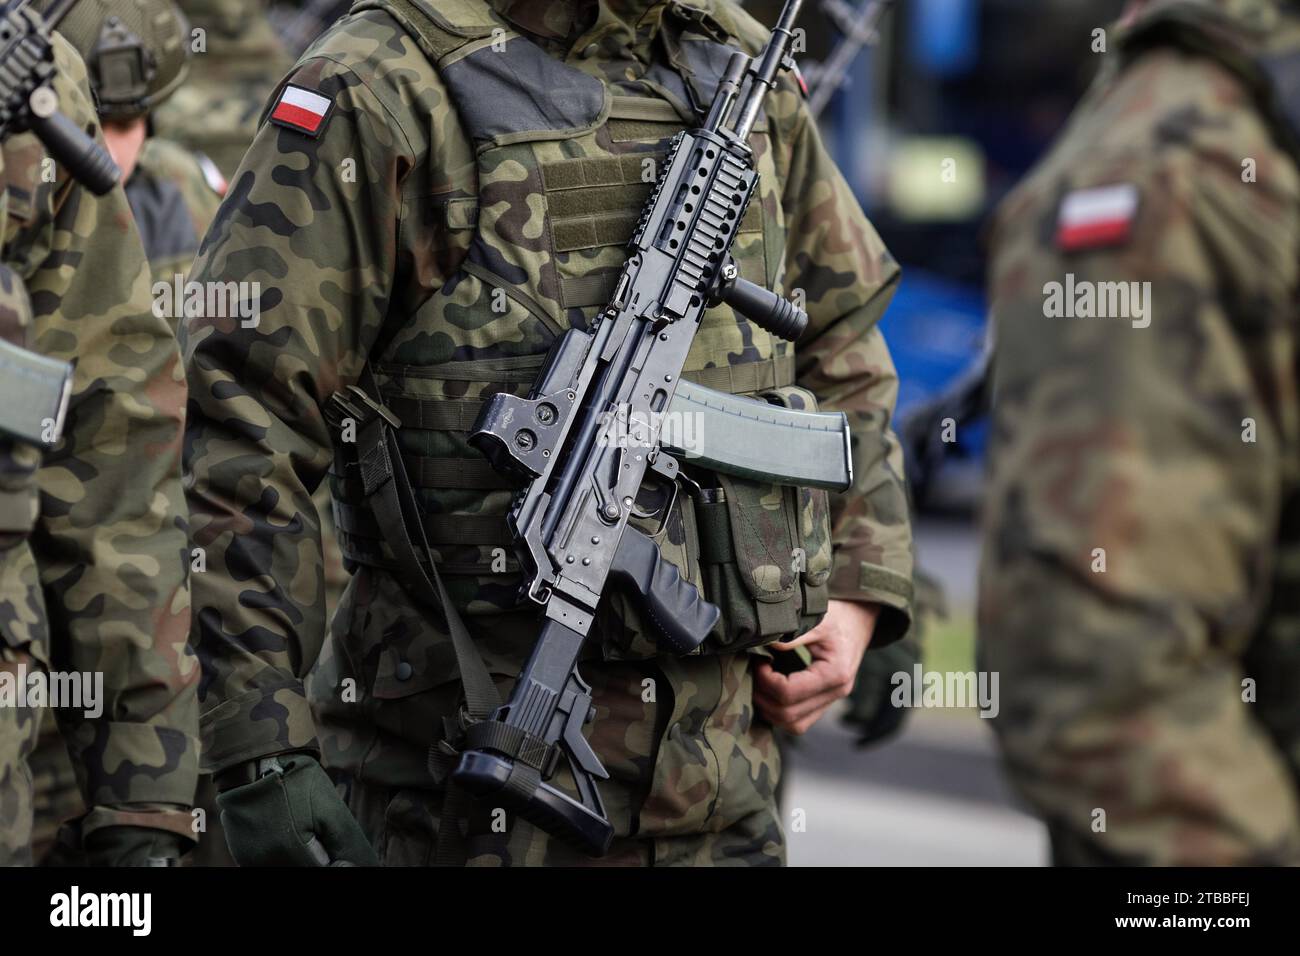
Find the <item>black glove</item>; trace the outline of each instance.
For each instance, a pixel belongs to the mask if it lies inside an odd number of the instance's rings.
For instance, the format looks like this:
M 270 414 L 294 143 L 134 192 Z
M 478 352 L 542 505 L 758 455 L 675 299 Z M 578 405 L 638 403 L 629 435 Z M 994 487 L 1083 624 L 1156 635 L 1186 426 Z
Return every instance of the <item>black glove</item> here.
M 342 865 L 379 866 L 379 860 L 363 832 L 318 762 L 308 754 L 294 753 L 255 761 L 253 766 L 245 768 L 245 778 L 254 777 L 250 782 L 225 787 L 218 795 L 222 825 L 231 854 L 240 866 L 309 866 Z M 229 781 L 218 779 L 218 787 Z

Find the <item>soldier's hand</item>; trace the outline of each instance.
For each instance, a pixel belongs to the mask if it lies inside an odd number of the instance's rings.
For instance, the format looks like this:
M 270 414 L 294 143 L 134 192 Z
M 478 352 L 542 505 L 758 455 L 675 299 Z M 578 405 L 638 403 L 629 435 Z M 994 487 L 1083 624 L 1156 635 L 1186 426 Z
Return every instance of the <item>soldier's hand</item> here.
M 343 865 L 376 866 L 380 863 L 367 838 L 318 762 L 307 754 L 297 753 L 256 761 L 252 781 L 227 788 L 218 794 L 222 825 L 232 855 L 239 866 L 310 866 Z
M 813 663 L 803 670 L 788 674 L 779 673 L 766 661 L 759 664 L 755 676 L 755 704 L 760 714 L 775 726 L 794 734 L 804 734 L 834 702 L 847 696 L 852 690 L 862 658 L 870 642 L 879 612 L 877 605 L 831 600 L 823 620 L 813 629 L 792 641 L 770 645 L 773 649 L 790 650 L 799 646 L 805 646 L 813 657 Z

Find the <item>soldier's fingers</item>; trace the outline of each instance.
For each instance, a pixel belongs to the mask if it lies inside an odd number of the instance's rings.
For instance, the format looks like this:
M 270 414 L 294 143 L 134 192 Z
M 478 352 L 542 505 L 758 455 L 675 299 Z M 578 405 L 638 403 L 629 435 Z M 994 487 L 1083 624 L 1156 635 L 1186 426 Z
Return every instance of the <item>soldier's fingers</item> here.
M 789 728 L 789 732 L 795 735 L 803 735 L 824 716 L 830 705 L 828 704 L 816 710 L 816 712 L 797 721 Z
M 819 624 L 818 627 L 811 630 L 789 641 L 774 642 L 768 645 L 769 648 L 786 651 L 817 641 L 823 636 L 818 630 L 823 626 Z
M 789 650 L 799 646 L 823 642 L 834 635 L 838 627 L 838 623 L 829 616 L 825 616 L 815 627 L 802 634 L 788 641 L 774 642 L 768 646 L 782 650 Z
M 787 675 L 778 673 L 765 662 L 756 672 L 755 683 L 756 693 L 760 692 L 781 704 L 790 704 L 804 701 L 825 691 L 835 683 L 835 675 L 826 673 L 830 669 L 816 663 L 807 669 Z
M 781 726 L 792 726 L 796 723 L 810 718 L 814 720 L 829 707 L 846 695 L 838 687 L 798 703 L 784 704 L 774 701 L 770 697 L 755 695 L 755 705 L 761 704 L 764 714 L 771 720 L 773 714 L 780 718 Z

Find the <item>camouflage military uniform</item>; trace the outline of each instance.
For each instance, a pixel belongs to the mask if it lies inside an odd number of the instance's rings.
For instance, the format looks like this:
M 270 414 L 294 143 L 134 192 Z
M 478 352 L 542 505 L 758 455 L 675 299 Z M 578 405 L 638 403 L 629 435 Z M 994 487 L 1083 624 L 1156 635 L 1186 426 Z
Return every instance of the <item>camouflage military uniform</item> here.
M 188 271 L 199 242 L 214 217 L 220 200 L 214 181 L 195 154 L 167 141 L 152 136 L 145 144 L 125 188 L 132 215 L 140 231 L 153 284 L 162 283 L 169 287 Z M 39 861 L 53 845 L 59 824 L 85 810 L 71 763 L 51 711 L 47 711 L 42 723 L 39 742 L 30 762 L 35 785 L 35 827 L 32 841 L 34 858 Z M 174 330 L 177 318 L 167 312 L 169 323 Z
M 983 666 L 1001 672 L 1001 714 L 995 721 L 1012 777 L 1049 824 L 1058 863 L 1222 864 L 1300 862 L 1300 579 L 1300 401 L 1297 397 L 1300 267 L 1300 186 L 1295 139 L 1285 119 L 1300 103 L 1270 100 L 1270 63 L 1293 70 L 1300 53 L 1300 10 L 1264 0 L 1149 3 L 1111 38 L 1114 62 L 1098 80 L 1051 154 L 1002 207 L 991 280 L 996 327 L 995 436 L 981 585 L 980 631 Z M 1050 318 L 1044 298 L 1069 276 L 1077 283 L 1149 282 L 1145 318 Z M 1135 198 L 1106 210 L 1073 200 L 1080 194 Z
M 103 674 L 103 716 L 88 719 L 80 710 L 62 710 L 57 715 L 90 813 L 77 823 L 83 837 L 102 827 L 130 824 L 191 836 L 190 805 L 197 775 L 196 661 L 188 647 L 189 601 L 185 578 L 186 535 L 179 478 L 180 433 L 185 393 L 175 343 L 164 322 L 152 315 L 144 260 L 122 189 L 97 200 L 59 169 L 52 183 L 43 175 L 45 154 L 37 139 L 15 134 L 3 143 L 4 263 L 22 285 L 4 284 L 8 294 L 24 285 L 32 306 L 31 345 L 39 353 L 76 362 L 74 389 L 62 440 L 42 461 L 31 448 L 9 448 L 0 458 L 4 484 L 0 561 L 0 665 L 12 678 L 32 669 Z M 36 739 L 37 711 L 4 706 L 0 711 L 0 862 L 30 861 L 31 780 L 25 759 Z M 59 40 L 57 90 L 63 110 L 86 129 L 95 127 L 83 66 L 72 50 Z
M 153 118 L 155 132 L 212 158 L 227 179 L 232 176 L 253 137 L 263 105 L 278 80 L 292 64 L 267 19 L 266 0 L 176 0 L 190 21 L 192 32 L 190 76 L 185 86 L 155 111 Z
M 538 633 L 536 615 L 515 605 L 518 580 L 502 518 L 511 495 L 463 435 L 486 395 L 526 389 L 556 332 L 589 323 L 606 300 L 667 140 L 712 93 L 729 34 L 753 51 L 767 34 L 730 4 L 607 3 L 595 4 L 363 3 L 310 48 L 287 82 L 331 104 L 315 135 L 271 119 L 260 129 L 191 274 L 202 281 L 260 281 L 261 324 L 251 331 L 228 319 L 186 320 L 181 336 L 194 398 L 187 442 L 195 541 L 207 549 L 209 570 L 197 580 L 196 647 L 204 664 L 204 760 L 216 771 L 272 752 L 319 749 L 349 791 L 351 806 L 387 864 L 432 861 L 442 798 L 425 761 L 461 696 L 452 646 L 438 616 L 404 592 L 340 437 L 321 408 L 370 361 L 385 402 L 405 423 L 398 434 L 439 563 L 493 676 L 507 689 Z M 743 275 L 804 297 L 812 324 L 797 352 L 722 307 L 708 311 L 686 367 L 688 376 L 709 386 L 846 411 L 854 427 L 856 489 L 842 498 L 726 479 L 727 504 L 698 509 L 682 495 L 660 546 L 686 577 L 724 606 L 724 620 L 698 657 L 658 657 L 652 630 L 634 601 L 615 592 L 604 603 L 582 673 L 595 689 L 590 742 L 612 776 L 601 788 L 616 836 L 607 862 L 649 864 L 780 863 L 785 850 L 772 795 L 780 770 L 770 727 L 754 715 L 751 648 L 812 624 L 831 598 L 881 603 L 877 642 L 899 638 L 909 622 L 911 554 L 898 444 L 888 429 L 897 383 L 877 324 L 899 272 L 832 164 L 792 83 L 767 98 L 755 143 L 762 186 L 733 247 Z M 345 552 L 357 568 L 325 642 L 318 535 L 309 496 L 329 469 Z M 508 839 L 469 841 L 475 863 L 578 863 L 585 859 L 524 822 L 512 821 Z

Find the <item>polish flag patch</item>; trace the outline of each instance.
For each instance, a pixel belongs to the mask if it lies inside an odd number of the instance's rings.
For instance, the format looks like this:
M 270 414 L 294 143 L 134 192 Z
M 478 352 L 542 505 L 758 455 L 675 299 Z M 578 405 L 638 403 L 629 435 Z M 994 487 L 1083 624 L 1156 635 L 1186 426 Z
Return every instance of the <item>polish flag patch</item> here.
M 304 133 L 318 138 L 334 105 L 331 99 L 311 90 L 301 87 L 290 85 L 285 87 L 269 117 L 272 122 Z
M 1112 185 L 1073 191 L 1066 195 L 1060 207 L 1055 241 L 1061 250 L 1069 252 L 1117 246 L 1126 242 L 1130 239 L 1139 203 L 1139 193 L 1135 184 L 1121 183 Z

